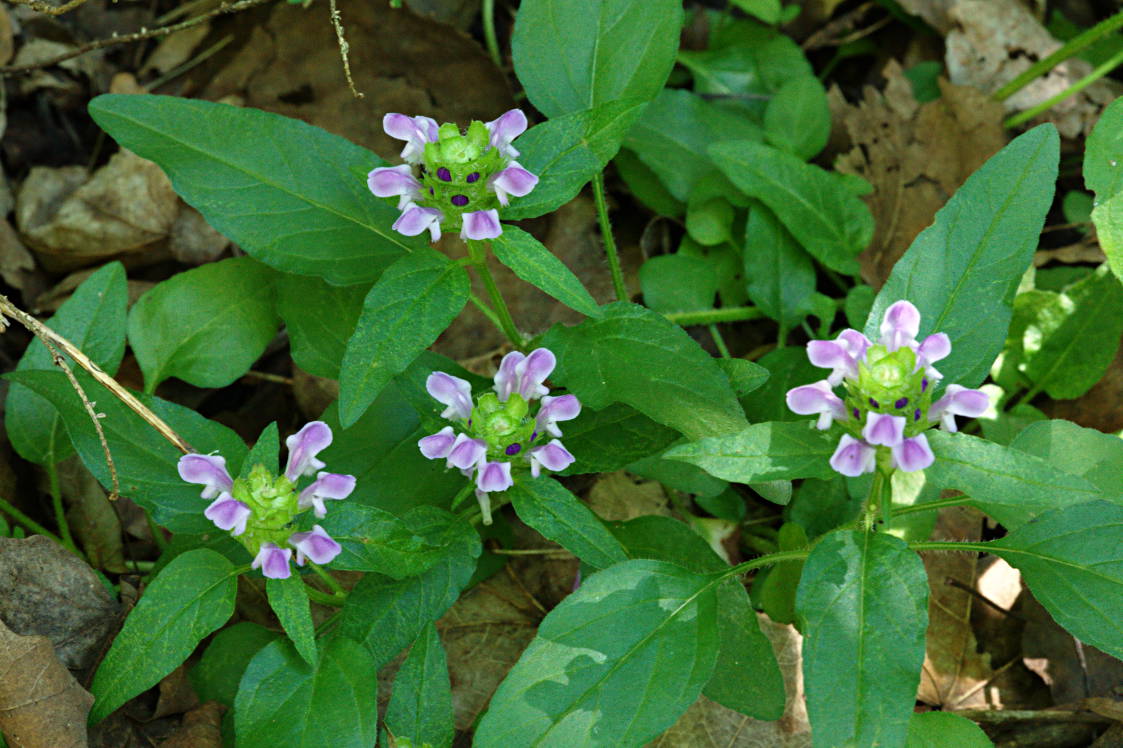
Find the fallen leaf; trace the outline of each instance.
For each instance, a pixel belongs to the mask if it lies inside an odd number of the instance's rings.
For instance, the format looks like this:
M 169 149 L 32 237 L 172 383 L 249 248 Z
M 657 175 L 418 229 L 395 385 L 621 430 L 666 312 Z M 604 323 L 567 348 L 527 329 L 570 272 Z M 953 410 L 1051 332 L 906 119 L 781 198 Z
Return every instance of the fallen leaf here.
M 25 287 L 27 275 L 35 269 L 35 262 L 31 254 L 21 241 L 9 222 L 5 219 L 0 219 L 0 275 L 6 284 L 21 290 Z
M 211 227 L 199 211 L 181 201 L 179 213 L 171 227 L 169 242 L 169 250 L 174 258 L 180 262 L 190 265 L 200 265 L 217 259 L 231 243 L 227 238 Z
M 10 744 L 19 748 L 75 748 L 87 746 L 86 723 L 89 710 L 94 700 L 93 696 L 83 689 L 56 656 L 50 640 L 42 636 L 22 636 L 13 632 L 0 620 L 0 729 Z
M 1106 261 L 1106 257 L 1098 242 L 1094 238 L 1088 237 L 1076 243 L 1053 249 L 1037 251 L 1034 256 L 1033 263 L 1035 267 L 1041 267 L 1051 262 L 1058 262 L 1066 264 L 1100 264 Z
M 605 521 L 624 521 L 647 515 L 671 516 L 668 499 L 661 485 L 656 481 L 637 479 L 622 470 L 611 473 L 599 475 L 589 493 L 587 502 L 589 507 Z
M 68 506 L 67 518 L 80 545 L 93 566 L 106 571 L 120 573 L 126 571 L 122 527 L 120 521 L 103 488 L 75 454 L 58 465 L 59 485 L 65 501 Z
M 1026 666 L 1042 678 L 1049 687 L 1055 703 L 1066 704 L 1090 697 L 1110 696 L 1123 682 L 1123 662 L 1089 645 L 1082 643 L 1058 625 L 1040 603 L 1028 591 L 1023 594 L 1018 614 L 1027 619 L 1022 638 L 1023 652 Z
M 49 538 L 37 535 L 22 539 L 0 538 L 0 618 L 18 635 L 45 635 L 52 643 L 59 658 L 68 668 L 81 669 L 89 666 L 116 622 L 118 607 L 91 568 Z
M 160 744 L 160 748 L 222 748 L 223 738 L 221 730 L 222 720 L 226 707 L 216 701 L 210 701 L 186 713 L 179 728 Z
M 847 104 L 837 86 L 831 88 L 830 98 L 833 115 L 843 122 L 852 142 L 852 149 L 837 159 L 836 170 L 864 178 L 874 186 L 873 192 L 864 197 L 876 221 L 875 235 L 869 247 L 859 257 L 863 280 L 878 288 L 919 232 L 931 224 L 937 211 L 978 167 L 1007 143 L 1002 124 L 1002 107 L 973 88 L 940 81 L 941 99 L 921 104 L 915 100 L 910 83 L 896 61 L 890 61 L 883 72 L 887 82 L 883 93 L 866 86 L 861 103 Z
M 188 679 L 187 674 L 186 664 L 182 664 L 161 680 L 158 685 L 159 695 L 156 707 L 152 717 L 154 719 L 176 714 L 187 713 L 199 706 L 199 698 Z
M 7 9 L 0 5 L 0 65 L 5 65 L 11 60 L 14 53 L 13 30 L 12 21 Z
M 154 72 L 161 75 L 179 66 L 190 59 L 196 48 L 210 32 L 210 23 L 203 23 L 171 34 L 163 38 L 149 56 L 139 71 L 142 76 L 148 75 Z

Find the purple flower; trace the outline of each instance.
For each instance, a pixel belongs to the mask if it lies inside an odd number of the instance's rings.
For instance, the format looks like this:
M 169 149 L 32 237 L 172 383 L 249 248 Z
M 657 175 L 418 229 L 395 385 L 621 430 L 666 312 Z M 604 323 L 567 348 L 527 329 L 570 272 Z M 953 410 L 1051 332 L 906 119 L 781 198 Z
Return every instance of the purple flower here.
M 315 517 L 322 518 L 326 515 L 324 500 L 341 500 L 347 498 L 352 492 L 356 484 L 356 477 L 349 475 L 319 472 L 315 481 L 302 490 L 298 498 L 298 508 L 302 511 L 313 508 Z
M 900 300 L 891 305 L 886 311 L 879 331 L 881 336 L 880 342 L 891 352 L 915 342 L 915 337 L 919 330 L 920 316 L 919 312 L 914 305 L 905 300 Z
M 418 441 L 419 448 L 425 458 L 432 459 L 447 458 L 457 439 L 452 426 L 446 426 L 435 434 L 424 437 Z
M 511 464 L 507 462 L 492 461 L 494 462 L 483 462 L 479 467 L 476 474 L 476 481 L 478 489 L 485 493 L 504 491 L 513 484 L 511 473 Z
M 457 436 L 448 456 L 448 465 L 462 470 L 470 470 L 483 462 L 487 454 L 487 443 L 480 439 L 474 439 L 462 433 Z
M 310 532 L 300 532 L 292 534 L 288 540 L 289 545 L 296 549 L 296 563 L 302 567 L 306 558 L 317 564 L 322 565 L 330 562 L 341 552 L 342 548 L 318 523 Z
M 471 416 L 472 407 L 471 386 L 467 381 L 450 375 L 444 372 L 436 371 L 429 375 L 426 382 L 426 388 L 429 394 L 439 402 L 447 406 L 445 410 L 440 414 L 443 419 L 457 419 L 467 421 Z
M 409 204 L 421 198 L 422 184 L 413 177 L 411 169 L 408 163 L 394 167 L 382 167 L 372 170 L 368 175 L 368 187 L 374 195 L 384 198 L 389 197 L 399 197 L 398 209 L 402 210 Z
M 848 329 L 839 334 L 835 341 L 810 341 L 807 346 L 809 360 L 815 366 L 833 369 L 827 380 L 832 387 L 837 385 L 845 378 L 857 377 L 857 361 L 865 356 L 871 342 L 858 331 Z
M 233 486 L 233 481 L 226 468 L 226 462 L 224 458 L 218 455 L 187 454 L 180 458 L 177 466 L 180 477 L 187 482 L 205 485 L 201 497 L 205 499 L 209 499 L 223 492 L 229 492 Z
M 410 117 L 406 115 L 395 113 L 389 113 L 384 116 L 383 123 L 383 129 L 390 136 L 400 140 L 406 141 L 406 145 L 401 152 L 400 157 L 409 164 L 420 163 L 424 154 L 424 145 L 428 143 L 437 141 L 439 127 L 435 120 L 422 116 Z
M 511 144 L 513 140 L 522 134 L 527 128 L 528 122 L 524 113 L 518 109 L 513 109 L 506 112 L 495 120 L 485 124 L 490 136 L 490 144 L 499 151 L 502 156 L 509 159 L 517 158 L 520 154 Z
M 871 412 L 867 417 L 866 425 L 862 432 L 862 436 L 868 444 L 895 447 L 904 440 L 904 432 L 906 421 L 904 417 L 875 412 Z
M 505 207 L 509 204 L 508 195 L 519 197 L 527 196 L 539 182 L 538 177 L 523 168 L 517 162 L 511 161 L 508 167 L 489 178 L 489 185 L 495 193 L 500 205 Z
M 416 236 L 427 230 L 430 232 L 432 242 L 438 242 L 441 236 L 441 222 L 443 218 L 442 212 L 434 208 L 422 207 L 413 202 L 408 202 L 403 208 L 403 212 L 391 227 L 396 231 L 407 236 Z
M 517 392 L 525 399 L 529 401 L 546 395 L 549 391 L 543 384 L 556 367 L 556 358 L 552 352 L 545 348 L 538 348 L 527 355 L 514 351 L 505 355 L 494 378 L 494 389 L 501 402 L 505 402 L 513 392 Z
M 847 434 L 843 434 L 835 452 L 830 459 L 830 466 L 843 475 L 850 477 L 855 477 L 874 470 L 875 466 L 876 450 L 866 443 Z
M 580 414 L 581 405 L 578 399 L 572 393 L 558 397 L 542 396 L 542 405 L 537 416 L 536 421 L 538 431 L 548 433 L 556 438 L 562 436 L 562 431 L 555 425 L 559 421 L 566 421 L 574 419 Z
M 934 462 L 934 456 L 924 434 L 920 434 L 903 440 L 898 444 L 892 447 L 892 454 L 894 466 L 906 472 L 911 472 L 926 469 Z
M 944 396 L 933 405 L 928 413 L 929 420 L 933 422 L 939 420 L 944 429 L 953 433 L 957 431 L 957 427 L 954 416 L 958 415 L 975 418 L 983 414 L 989 406 L 989 400 L 986 394 L 979 390 L 968 389 L 956 384 L 949 384 L 946 388 Z
M 272 542 L 265 542 L 261 546 L 251 566 L 254 570 L 260 568 L 264 576 L 268 578 L 281 579 L 289 578 L 291 572 L 288 562 L 292 555 L 292 550 L 288 548 L 282 548 Z
M 463 222 L 460 237 L 465 240 L 484 240 L 496 238 L 502 233 L 502 227 L 499 222 L 498 211 L 494 209 L 470 212 L 462 215 Z
M 246 504 L 233 498 L 229 493 L 223 492 L 204 512 L 204 516 L 209 519 L 219 528 L 226 531 L 231 531 L 234 536 L 240 535 L 245 531 L 247 522 L 252 513 L 250 507 Z
M 527 456 L 530 463 L 532 477 L 537 478 L 542 467 L 555 472 L 562 471 L 575 461 L 574 457 L 562 444 L 558 439 L 553 439 L 545 445 L 533 448 L 529 451 Z
M 834 394 L 828 381 L 823 380 L 815 383 L 794 388 L 787 393 L 786 400 L 789 409 L 800 415 L 819 414 L 817 428 L 823 430 L 829 429 L 834 420 L 844 421 L 848 417 L 844 403 L 838 396 Z
M 325 463 L 317 459 L 316 455 L 332 443 L 332 433 L 330 427 L 322 421 L 312 421 L 307 424 L 296 433 L 286 438 L 286 445 L 289 451 L 288 459 L 285 470 L 285 475 L 289 480 L 294 481 L 303 476 L 311 475 L 325 466 Z

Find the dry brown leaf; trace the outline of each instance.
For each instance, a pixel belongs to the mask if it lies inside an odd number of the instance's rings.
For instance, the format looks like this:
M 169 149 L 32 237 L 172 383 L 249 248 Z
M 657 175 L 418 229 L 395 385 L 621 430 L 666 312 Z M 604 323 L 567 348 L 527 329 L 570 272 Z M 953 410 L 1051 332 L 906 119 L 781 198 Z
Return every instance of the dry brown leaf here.
M 988 94 L 993 93 L 1032 65 L 1062 46 L 1034 16 L 1026 6 L 1017 0 L 959 0 L 947 11 L 948 18 L 956 25 L 946 35 L 946 62 L 950 78 L 954 84 L 973 86 Z M 1057 103 L 1038 121 L 1052 121 L 1063 136 L 1072 138 L 1089 133 L 1103 108 L 1123 91 L 1123 85 L 1105 78 L 1095 82 L 1080 92 Z M 1086 61 L 1074 58 L 1060 64 L 1004 101 L 1007 113 L 1025 110 L 1067 89 L 1092 71 L 1092 66 Z
M 14 53 L 13 28 L 12 21 L 8 10 L 4 7 L 0 5 L 0 65 L 5 65 L 11 60 Z
M 1066 264 L 1079 264 L 1090 263 L 1099 264 L 1106 261 L 1106 257 L 1098 242 L 1093 238 L 1089 237 L 1070 245 L 1049 250 L 1038 250 L 1034 256 L 1033 263 L 1035 267 L 1040 267 L 1054 261 Z
M 625 521 L 647 515 L 670 516 L 667 497 L 661 485 L 655 481 L 637 479 L 622 470 L 611 473 L 599 475 L 588 496 L 588 505 L 596 514 L 606 521 Z
M 1040 603 L 1028 592 L 1023 595 L 1018 613 L 1028 620 L 1023 632 L 1022 643 L 1026 666 L 1042 678 L 1048 686 L 1055 703 L 1064 704 L 1075 702 L 1086 697 L 1110 696 L 1123 682 L 1123 662 L 1089 645 L 1082 643 L 1058 625 Z
M 152 73 L 163 74 L 184 63 L 191 57 L 195 49 L 210 32 L 210 23 L 204 23 L 199 25 L 178 31 L 163 38 L 141 68 L 140 72 L 142 76 Z
M 35 267 L 34 258 L 21 241 L 9 222 L 5 219 L 0 218 L 0 275 L 6 284 L 21 290 L 25 287 L 27 276 Z
M 859 104 L 847 104 L 837 86 L 829 92 L 833 113 L 844 123 L 854 147 L 838 159 L 835 166 L 840 172 L 859 175 L 872 184 L 875 190 L 864 198 L 874 215 L 876 226 L 873 242 L 859 257 L 864 280 L 878 288 L 918 233 L 932 223 L 936 213 L 972 172 L 1007 143 L 1001 123 L 1003 109 L 976 89 L 940 82 L 942 98 L 920 105 L 913 96 L 911 85 L 894 60 L 883 71 L 888 83 L 883 93 L 867 87 Z
M 223 744 L 221 729 L 222 720 L 226 707 L 214 701 L 210 701 L 186 713 L 180 727 L 170 736 L 160 744 L 160 748 L 221 748 Z
M 45 635 L 54 646 L 60 660 L 69 667 L 79 669 L 89 666 L 99 650 L 102 641 L 115 625 L 118 607 L 91 568 L 53 541 L 43 536 L 32 536 L 24 539 L 0 538 L 0 618 L 18 635 Z
M 183 202 L 171 229 L 169 240 L 169 249 L 173 257 L 180 262 L 190 265 L 200 265 L 217 259 L 230 244 L 230 240 L 212 228 L 200 212 Z
M 93 566 L 103 570 L 120 573 L 126 571 L 125 564 L 122 525 L 103 488 L 75 454 L 58 465 L 59 481 L 62 494 L 69 508 L 67 514 L 68 520 L 80 545 Z
M 978 644 L 971 623 L 971 613 L 976 600 L 968 591 L 948 583 L 950 578 L 972 590 L 976 586 L 977 560 L 972 554 L 943 553 L 922 554 L 929 581 L 929 624 L 926 636 L 926 652 L 917 699 L 932 705 L 950 708 L 984 708 L 988 706 L 986 690 L 979 687 L 994 676 L 990 655 L 978 651 Z M 963 507 L 953 507 L 940 510 L 933 540 L 977 541 L 981 539 L 982 517 L 978 511 Z
M 16 216 L 19 229 L 47 269 L 58 271 L 87 266 L 109 257 L 142 251 L 167 236 L 179 211 L 179 202 L 166 175 L 158 166 L 123 149 L 80 187 L 77 176 L 85 174 L 81 167 L 33 168 L 17 197 Z
M 153 719 L 176 714 L 187 713 L 199 706 L 199 699 L 187 676 L 187 664 L 182 664 L 161 680 L 158 685 L 159 695 L 156 708 L 152 716 Z
M 0 728 L 10 745 L 19 748 L 79 748 L 87 745 L 86 723 L 89 710 L 93 703 L 93 696 L 83 689 L 56 656 L 50 640 L 42 636 L 21 636 L 14 633 L 0 620 Z

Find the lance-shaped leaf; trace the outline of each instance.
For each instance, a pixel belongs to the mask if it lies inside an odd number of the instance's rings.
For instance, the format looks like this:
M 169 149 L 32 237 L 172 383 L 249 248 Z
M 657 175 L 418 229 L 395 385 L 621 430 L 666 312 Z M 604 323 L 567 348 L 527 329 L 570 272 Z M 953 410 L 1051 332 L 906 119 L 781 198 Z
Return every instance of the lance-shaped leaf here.
M 906 737 L 924 660 L 928 589 L 926 574 L 920 558 L 901 540 L 888 534 L 839 530 L 827 535 L 815 545 L 807 559 L 797 592 L 796 611 L 802 623 L 804 680 L 814 746 L 853 745 L 857 746 L 902 745 Z
M 566 265 L 531 235 L 514 226 L 507 226 L 502 234 L 492 242 L 492 249 L 496 257 L 519 277 L 567 306 L 589 317 L 601 317 L 600 308 L 581 282 Z
M 761 720 L 777 720 L 783 715 L 786 698 L 783 677 L 769 641 L 763 632 L 743 585 L 737 580 L 728 580 L 718 588 L 718 628 L 721 650 L 714 673 L 704 689 L 704 694 L 722 705 Z
M 435 626 L 428 624 L 411 647 L 409 654 L 394 679 L 393 688 L 385 719 L 388 731 L 397 738 L 408 738 L 415 745 L 429 745 L 435 748 L 449 748 L 455 735 L 451 688 L 446 656 Z
M 102 95 L 90 102 L 89 111 L 96 122 L 123 146 L 161 166 L 167 172 L 177 193 L 204 215 L 208 223 L 254 257 L 281 271 L 318 276 L 340 285 L 371 281 L 406 251 L 423 246 L 421 238 L 407 238 L 390 229 L 399 214 L 391 203 L 372 196 L 363 177 L 368 170 L 385 164 L 379 157 L 343 138 L 294 119 L 254 109 L 170 96 Z
M 91 723 L 97 723 L 131 698 L 153 686 L 185 660 L 201 640 L 228 620 L 233 611 L 239 569 L 219 554 L 207 549 L 196 549 L 182 554 L 165 567 L 145 591 L 136 607 L 129 615 L 97 671 L 90 689 L 96 699 L 90 714 Z
M 349 340 L 355 331 L 370 285 L 333 286 L 319 278 L 282 273 L 275 277 L 277 314 L 283 319 L 289 337 L 293 361 L 303 370 L 316 376 L 338 379 L 340 366 Z
M 1085 186 L 1096 195 L 1092 218 L 1102 247 L 1114 274 L 1123 281 L 1123 192 L 1123 98 L 1117 98 L 1103 111 L 1092 132 L 1087 139 L 1083 167 Z
M 309 601 L 304 583 L 299 574 L 292 574 L 285 579 L 266 578 L 266 590 L 269 603 L 286 633 L 301 656 L 310 664 L 315 664 L 317 660 L 317 652 L 314 628 Z
M 495 693 L 474 737 L 479 748 L 549 745 L 619 746 L 644 744 L 675 722 L 696 698 L 712 674 L 718 650 L 715 589 L 721 577 L 697 574 L 673 565 L 655 561 L 637 560 L 623 562 L 590 577 L 577 591 L 552 610 L 541 623 L 537 635 Z
M 627 559 L 627 555 L 619 542 L 592 511 L 556 480 L 544 476 L 537 479 L 521 481 L 510 488 L 507 493 L 520 519 L 547 538 L 558 543 L 586 563 L 599 569 Z
M 876 299 L 864 331 L 875 338 L 886 309 L 897 300 L 907 299 L 921 311 L 921 336 L 942 331 L 951 337 L 952 353 L 938 365 L 946 380 L 971 388 L 981 382 L 1003 346 L 1012 315 L 1013 300 L 1019 281 L 1031 262 L 1046 215 L 1053 198 L 1059 155 L 1059 137 L 1053 125 L 1046 123 L 1018 137 L 976 171 L 937 214 L 933 225 L 921 232 L 895 267 Z
M 735 433 L 711 437 L 674 447 L 665 453 L 665 458 L 694 464 L 713 476 L 729 481 L 745 483 L 802 478 L 828 479 L 836 475 L 828 462 L 837 445 L 837 439 L 815 428 L 811 421 L 798 422 L 768 422 L 754 425 Z

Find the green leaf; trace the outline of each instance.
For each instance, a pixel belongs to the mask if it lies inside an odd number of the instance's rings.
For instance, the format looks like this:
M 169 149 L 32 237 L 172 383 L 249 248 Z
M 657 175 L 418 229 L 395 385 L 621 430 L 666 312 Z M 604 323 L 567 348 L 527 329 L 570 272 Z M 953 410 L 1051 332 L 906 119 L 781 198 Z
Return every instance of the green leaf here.
M 795 422 L 768 422 L 753 425 L 739 432 L 706 438 L 671 448 L 665 454 L 666 458 L 690 463 L 723 480 L 744 483 L 801 478 L 830 479 L 835 473 L 828 463 L 837 445 L 837 438 L 816 429 L 811 421 Z
M 618 174 L 624 181 L 632 195 L 648 208 L 659 215 L 674 217 L 682 215 L 685 209 L 684 205 L 670 193 L 653 170 L 640 160 L 632 150 L 621 149 L 613 160 Z
M 722 197 L 710 197 L 701 191 L 692 196 L 688 204 L 685 223 L 688 236 L 700 245 L 714 246 L 723 244 L 732 240 L 732 227 L 735 217 L 735 211 L 730 202 Z
M 662 88 L 674 63 L 683 16 L 682 5 L 676 0 L 525 0 L 519 8 L 511 41 L 512 56 L 517 76 L 535 107 L 548 117 L 554 117 L 624 98 L 652 99 Z
M 1043 459 L 1053 467 L 1084 478 L 1108 494 L 1123 492 L 1123 439 L 1091 428 L 1084 428 L 1066 420 L 1043 420 L 1025 427 L 1011 442 L 1012 447 Z
M 272 422 L 264 428 L 243 462 L 241 470 L 238 477 L 247 478 L 254 466 L 261 465 L 274 475 L 280 474 L 279 461 L 280 445 L 279 432 L 276 422 Z
M 848 274 L 858 274 L 856 257 L 872 240 L 874 224 L 870 211 L 848 183 L 837 174 L 803 162 L 795 156 L 759 143 L 741 141 L 711 145 L 709 155 L 737 188 L 765 204 L 809 253 L 829 268 Z
M 1060 294 L 1064 315 L 1047 326 L 1031 325 L 1026 334 L 1023 350 L 1025 358 L 1024 373 L 1036 387 L 1043 389 L 1052 399 L 1072 399 L 1082 396 L 1102 377 L 1115 356 L 1123 330 L 1123 287 L 1104 265 L 1100 267 L 1094 274 L 1076 283 Z
M 96 699 L 90 713 L 90 724 L 99 722 L 131 698 L 154 686 L 188 657 L 202 639 L 225 623 L 233 613 L 239 569 L 217 553 L 206 549 L 199 549 L 182 554 L 171 562 L 148 586 L 99 666 L 90 689 Z
M 1102 496 L 1101 492 L 1087 480 L 1061 471 L 1039 458 L 1015 448 L 1005 447 L 965 434 L 950 434 L 931 430 L 927 436 L 936 461 L 926 471 L 927 479 L 942 489 L 960 489 L 972 498 L 971 503 L 1010 529 L 1021 526 L 1038 515 L 1059 506 L 1068 506 L 1094 500 Z
M 215 526 L 202 515 L 207 503 L 200 497 L 200 486 L 182 481 L 176 470 L 181 453 L 136 414 L 107 392 L 98 398 L 97 410 L 105 416 L 99 420 L 104 430 L 119 477 L 121 494 L 132 499 L 151 513 L 154 521 L 175 533 L 199 534 L 212 533 Z M 100 441 L 86 410 L 63 373 L 55 371 L 25 371 L 9 373 L 6 377 L 27 386 L 50 401 L 59 411 L 70 439 L 83 462 L 105 488 L 111 488 L 112 482 Z M 186 408 L 151 396 L 139 396 L 140 400 L 166 422 L 199 453 L 217 452 L 226 458 L 229 471 L 236 474 L 246 453 L 246 446 L 233 431 Z M 87 393 L 96 393 L 100 386 L 82 372 L 75 373 Z
M 758 389 L 766 383 L 770 375 L 766 368 L 747 359 L 735 358 L 723 358 L 717 360 L 718 365 L 727 375 L 736 394 L 740 398 Z
M 417 746 L 427 744 L 437 748 L 449 748 L 455 735 L 451 688 L 445 652 L 434 625 L 429 623 L 411 647 L 409 654 L 394 678 L 393 688 L 385 719 L 388 732 L 396 738 L 408 738 Z
M 510 269 L 519 277 L 569 307 L 589 317 L 601 317 L 600 308 L 581 282 L 566 265 L 535 238 L 517 227 L 507 226 L 501 235 L 492 241 L 492 250 L 498 260 Z
M 795 622 L 795 596 L 804 565 L 802 561 L 788 561 L 776 564 L 768 568 L 763 578 L 758 576 L 753 582 L 753 595 L 758 604 L 773 621 L 789 624 Z M 780 528 L 777 535 L 778 549 L 784 551 L 806 548 L 809 544 L 807 536 L 802 526 L 794 522 L 785 522 Z
M 404 371 L 420 352 L 432 344 L 461 311 L 470 294 L 469 278 L 463 268 L 435 250 L 424 250 L 403 257 L 386 271 L 367 295 L 355 333 L 348 342 L 341 366 L 339 412 L 342 425 L 350 426 L 360 417 L 394 376 Z
M 332 561 L 332 568 L 355 571 L 374 571 L 397 579 L 422 573 L 430 568 L 447 554 L 462 549 L 475 532 L 466 519 L 432 506 L 416 506 L 400 518 L 388 512 L 350 500 L 336 505 L 320 523 L 328 534 L 342 546 L 341 553 Z
M 365 574 L 350 592 L 342 610 L 339 632 L 363 644 L 372 657 L 375 667 L 381 667 L 392 660 L 403 648 L 416 639 L 427 625 L 442 616 L 455 601 L 472 576 L 481 547 L 477 536 L 458 551 L 449 553 L 422 575 L 399 580 L 372 573 Z
M 720 572 L 728 568 L 728 564 L 718 556 L 704 539 L 684 522 L 666 516 L 644 515 L 628 521 L 608 523 L 608 528 L 622 545 L 628 557 L 632 559 L 647 559 L 671 563 L 701 574 Z
M 317 651 L 315 633 L 309 602 L 304 583 L 299 574 L 293 574 L 284 579 L 266 579 L 266 592 L 269 603 L 289 638 L 302 658 L 311 665 L 315 665 L 317 658 Z
M 751 206 L 745 232 L 743 258 L 746 289 L 750 299 L 765 314 L 779 323 L 782 330 L 790 330 L 801 322 L 807 314 L 806 302 L 815 291 L 816 275 L 811 259 L 771 210 L 758 202 Z
M 565 424 L 564 439 L 566 448 L 574 455 L 575 461 L 563 475 L 608 472 L 621 469 L 635 461 L 658 453 L 680 438 L 677 432 L 654 421 L 626 405 L 614 403 L 601 410 L 584 407 L 577 418 Z
M 901 540 L 886 534 L 838 530 L 826 536 L 815 545 L 807 559 L 795 602 L 803 634 L 803 670 L 808 712 L 812 725 L 812 738 L 814 746 L 859 745 L 901 745 L 905 741 L 924 659 L 928 590 L 927 576 L 920 558 Z
M 622 141 L 646 106 L 646 99 L 627 99 L 605 103 L 593 108 L 564 115 L 532 127 L 518 139 L 519 163 L 540 179 L 530 195 L 515 199 L 510 206 L 502 210 L 502 216 L 506 221 L 537 217 L 550 212 L 571 200 L 597 174 L 601 172 L 618 151 Z
M 130 311 L 128 320 L 129 342 L 144 375 L 146 391 L 150 393 L 166 378 L 174 376 L 198 387 L 218 388 L 227 386 L 243 375 L 262 354 L 277 332 L 279 321 L 275 310 L 273 272 L 250 257 L 238 257 L 207 264 L 178 274 L 154 287 L 140 298 Z
M 167 172 L 177 193 L 204 215 L 208 223 L 254 257 L 279 270 L 321 277 L 340 286 L 371 281 L 403 253 L 422 246 L 423 239 L 408 239 L 390 229 L 398 214 L 391 202 L 372 197 L 363 179 L 354 175 L 385 164 L 378 156 L 340 137 L 300 121 L 258 110 L 193 99 L 146 95 L 104 95 L 94 98 L 88 108 L 95 121 L 123 146 L 156 163 Z
M 1096 194 L 1099 203 L 1123 191 L 1123 166 L 1120 161 L 1123 157 L 1123 97 L 1119 97 L 1104 109 L 1086 142 L 1083 169 L 1085 187 Z
M 713 25 L 710 36 L 710 49 L 703 51 L 679 51 L 678 59 L 693 75 L 696 93 L 703 95 L 714 95 L 727 98 L 723 106 L 737 109 L 755 120 L 761 119 L 766 106 L 765 102 L 788 81 L 815 75 L 814 70 L 798 45 L 789 37 L 750 21 L 726 21 Z
M 714 672 L 703 691 L 707 698 L 714 700 L 726 707 L 760 720 L 777 720 L 783 715 L 786 699 L 783 677 L 769 641 L 762 631 L 744 588 L 738 580 L 732 579 L 718 587 L 718 631 L 720 642 L 720 652 Z
M 127 298 L 126 276 L 122 265 L 117 261 L 105 265 L 86 279 L 47 321 L 46 325 L 81 349 L 92 361 L 109 374 L 115 373 L 124 354 Z M 57 463 L 74 452 L 64 433 L 60 416 L 50 402 L 23 385 L 12 382 L 5 401 L 5 425 L 13 448 L 26 460 L 40 464 Z M 50 352 L 42 342 L 33 339 L 15 367 L 17 371 L 55 369 Z
M 721 578 L 695 574 L 679 567 L 657 561 L 636 560 L 620 563 L 588 578 L 579 589 L 551 611 L 541 623 L 537 635 L 495 693 L 474 737 L 479 748 L 527 746 L 544 744 L 596 746 L 642 745 L 666 729 L 693 703 L 713 672 L 718 651 L 715 589 Z
M 648 106 L 626 137 L 625 146 L 636 153 L 640 160 L 658 175 L 673 196 L 684 203 L 688 200 L 695 185 L 711 178 L 724 179 L 707 151 L 709 144 L 733 140 L 759 140 L 763 137 L 761 129 L 750 120 L 720 107 L 682 89 L 665 89 Z
M 756 17 L 765 23 L 774 24 L 780 20 L 781 10 L 781 5 L 780 0 L 732 0 L 733 4 L 746 13 Z
M 805 161 L 815 157 L 826 145 L 831 131 L 831 115 L 827 100 L 826 90 L 816 76 L 802 76 L 790 80 L 780 87 L 769 101 L 764 116 L 765 137 L 768 143 Z
M 728 483 L 712 476 L 696 466 L 666 458 L 660 454 L 640 460 L 625 467 L 628 472 L 656 481 L 672 489 L 697 496 L 716 496 L 728 489 Z
M 718 286 L 718 280 L 711 263 L 702 258 L 681 254 L 655 256 L 644 262 L 639 271 L 639 278 L 645 305 L 651 309 L 660 313 L 707 310 L 713 308 Z
M 1110 267 L 1117 278 L 1123 279 L 1123 191 L 1097 205 L 1092 212 L 1092 218 L 1097 230 L 1097 237 L 1106 256 Z
M 246 667 L 255 654 L 262 648 L 278 639 L 278 634 L 252 622 L 242 621 L 219 631 L 212 639 L 199 662 L 188 673 L 191 684 L 202 702 L 214 700 L 233 708 L 239 683 Z
M 630 303 L 614 303 L 603 307 L 604 318 L 589 320 L 573 327 L 554 326 L 542 339 L 542 344 L 556 353 L 559 364 L 551 379 L 568 387 L 585 406 L 600 409 L 613 402 L 625 403 L 651 418 L 694 438 L 707 434 L 729 432 L 744 427 L 745 421 L 728 380 L 711 357 L 680 328 L 654 312 Z
M 628 558 L 623 549 L 598 516 L 557 481 L 547 477 L 518 481 L 507 493 L 520 519 L 548 539 L 558 543 L 586 563 L 600 570 Z
M 1003 538 L 988 544 L 993 552 L 1021 571 L 1023 579 L 1035 596 L 1059 624 L 1080 640 L 1116 657 L 1123 657 L 1123 507 L 1102 501 L 1093 502 L 1056 509 L 1015 530 Z
M 336 635 L 321 648 L 319 661 L 313 666 L 302 660 L 286 638 L 260 649 L 247 667 L 239 687 L 235 705 L 235 736 L 238 748 L 275 748 L 280 745 L 293 746 L 325 745 L 334 748 L 370 748 L 377 740 L 377 680 L 374 676 L 375 666 L 366 650 L 350 639 Z
M 786 407 L 785 395 L 788 390 L 823 378 L 823 370 L 813 366 L 808 359 L 806 347 L 792 347 L 777 348 L 759 359 L 758 363 L 769 371 L 769 377 L 763 386 L 741 399 L 747 416 L 752 422 L 767 421 L 790 421 L 807 422 L 808 417 L 796 414 Z
M 953 745 L 957 748 L 993 748 L 994 744 L 977 724 L 962 716 L 949 712 L 930 711 L 921 713 L 913 713 L 909 721 L 907 737 L 905 748 L 942 748 Z
M 865 327 L 866 334 L 876 336 L 886 308 L 899 299 L 910 300 L 921 313 L 920 337 L 937 331 L 950 335 L 953 351 L 938 365 L 946 380 L 972 388 L 982 381 L 1003 345 L 1011 318 L 1014 294 L 1037 246 L 1039 234 L 1053 197 L 1059 156 L 1059 137 L 1053 125 L 1041 125 L 1015 139 L 976 171 L 937 214 L 934 224 L 921 232 L 897 264 L 876 299 Z
M 275 279 L 277 312 L 284 322 L 289 336 L 293 361 L 303 370 L 316 376 L 338 379 L 340 366 L 349 340 L 355 331 L 363 306 L 363 302 L 370 289 L 370 285 L 333 286 L 318 278 L 288 274 L 278 274 Z

